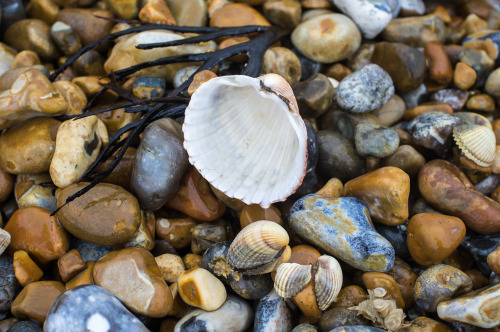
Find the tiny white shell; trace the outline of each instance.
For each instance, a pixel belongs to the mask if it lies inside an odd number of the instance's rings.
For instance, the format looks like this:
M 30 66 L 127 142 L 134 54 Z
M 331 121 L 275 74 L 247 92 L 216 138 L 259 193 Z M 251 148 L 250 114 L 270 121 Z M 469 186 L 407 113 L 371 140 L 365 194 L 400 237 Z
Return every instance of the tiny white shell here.
M 203 84 L 195 91 L 186 110 L 183 127 L 184 135 L 184 146 L 188 153 L 190 162 L 210 184 L 231 198 L 236 198 L 247 204 L 258 204 L 266 208 L 274 202 L 283 201 L 299 187 L 305 174 L 307 159 L 307 134 L 305 125 L 298 112 L 298 106 L 291 87 L 280 75 L 268 74 L 258 78 L 241 75 L 226 76 L 214 78 Z
M 9 233 L 3 229 L 0 228 L 0 255 L 4 254 L 3 253 L 9 245 L 11 240 L 11 236 L 10 233 Z

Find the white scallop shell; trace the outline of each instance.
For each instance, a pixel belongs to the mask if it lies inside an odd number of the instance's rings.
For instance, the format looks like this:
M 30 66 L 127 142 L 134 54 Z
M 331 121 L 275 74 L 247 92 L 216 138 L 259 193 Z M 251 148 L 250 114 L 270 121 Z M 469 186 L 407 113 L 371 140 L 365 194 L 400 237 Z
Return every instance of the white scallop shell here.
M 495 158 L 496 140 L 495 135 L 492 129 L 486 126 L 466 124 L 454 128 L 453 135 L 455 141 L 462 152 L 467 158 L 473 161 L 480 166 L 487 167 L 491 166 Z
M 0 254 L 1 256 L 10 243 L 11 239 L 11 237 L 10 233 L 9 233 L 3 229 L 0 228 Z
M 298 112 L 298 106 L 291 87 L 280 75 L 268 74 L 257 78 L 242 75 L 226 76 L 214 78 L 201 85 L 192 96 L 185 113 L 183 128 L 185 141 L 184 146 L 189 155 L 190 163 L 194 165 L 206 180 L 229 197 L 237 198 L 247 204 L 258 204 L 267 208 L 271 203 L 284 200 L 298 188 L 305 174 L 307 159 L 307 134 L 305 125 Z

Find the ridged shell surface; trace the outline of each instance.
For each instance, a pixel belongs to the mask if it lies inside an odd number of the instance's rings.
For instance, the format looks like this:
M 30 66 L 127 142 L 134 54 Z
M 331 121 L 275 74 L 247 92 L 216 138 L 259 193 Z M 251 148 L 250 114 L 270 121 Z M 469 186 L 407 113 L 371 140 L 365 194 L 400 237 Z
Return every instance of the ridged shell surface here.
M 456 117 L 460 118 L 464 124 L 479 125 L 486 126 L 492 129 L 492 126 L 490 121 L 485 117 L 479 114 L 472 112 L 455 112 L 453 115 Z
M 494 132 L 486 126 L 465 124 L 454 128 L 453 132 L 453 136 L 459 148 L 466 157 L 480 166 L 488 167 L 493 163 L 495 156 L 496 140 Z
M 274 287 L 278 295 L 284 298 L 289 298 L 294 296 L 304 289 L 311 279 L 312 275 L 312 265 L 302 265 L 295 263 L 283 263 L 277 269 L 275 278 L 274 283 Z
M 267 208 L 271 203 L 284 200 L 296 190 L 301 183 L 306 171 L 307 155 L 307 134 L 305 125 L 298 112 L 297 103 L 290 86 L 280 75 L 268 74 L 258 78 L 241 75 L 226 76 L 214 78 L 203 84 L 195 91 L 186 110 L 183 127 L 184 135 L 184 146 L 188 153 L 190 162 L 194 165 L 206 180 L 229 197 L 236 198 L 248 204 L 258 204 Z
M 263 265 L 270 263 L 279 258 L 279 254 L 283 252 L 289 241 L 289 236 L 285 229 L 276 223 L 271 221 L 262 220 L 250 224 L 240 231 L 231 244 L 227 255 L 228 261 L 231 267 L 240 270 L 257 268 Z
M 11 237 L 10 233 L 9 233 L 3 229 L 0 228 L 0 254 L 1 256 L 10 243 L 11 239 Z
M 317 270 L 315 276 L 315 286 L 314 286 L 317 303 L 320 310 L 326 310 L 335 299 L 342 288 L 343 276 L 341 268 L 337 260 L 330 256 L 324 255 L 319 257 L 317 263 Z

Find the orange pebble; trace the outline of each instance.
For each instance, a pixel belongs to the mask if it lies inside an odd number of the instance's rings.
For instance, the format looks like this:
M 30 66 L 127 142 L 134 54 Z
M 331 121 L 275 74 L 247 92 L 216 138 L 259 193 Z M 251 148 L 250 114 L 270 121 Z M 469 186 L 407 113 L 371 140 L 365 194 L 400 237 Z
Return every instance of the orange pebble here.
M 454 82 L 455 86 L 462 90 L 467 90 L 472 87 L 475 82 L 477 78 L 477 73 L 473 68 L 466 64 L 462 62 L 458 62 L 455 68 L 454 75 Z
M 58 260 L 57 264 L 62 281 L 66 282 L 72 278 L 85 269 L 85 263 L 82 258 L 80 254 L 77 249 L 73 249 L 61 256 Z
M 28 253 L 22 250 L 14 252 L 13 260 L 14 272 L 16 277 L 19 282 L 23 287 L 29 283 L 38 280 L 43 276 L 43 272 L 37 265 L 29 256 Z
M 429 74 L 431 78 L 435 81 L 440 84 L 449 84 L 452 79 L 453 69 L 450 61 L 443 46 L 440 42 L 436 41 L 430 41 L 426 43 L 424 49 L 424 53 L 426 57 L 430 60 L 429 70 Z
M 433 101 L 432 102 L 428 102 L 420 105 L 408 110 L 404 113 L 404 120 L 411 120 L 419 115 L 426 113 L 433 112 L 440 112 L 448 114 L 453 114 L 453 110 L 449 104 Z

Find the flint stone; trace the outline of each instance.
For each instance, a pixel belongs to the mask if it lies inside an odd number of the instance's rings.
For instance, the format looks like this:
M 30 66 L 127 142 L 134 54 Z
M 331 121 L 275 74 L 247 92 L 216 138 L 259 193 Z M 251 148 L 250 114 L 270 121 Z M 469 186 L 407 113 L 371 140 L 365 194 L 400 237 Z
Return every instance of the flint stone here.
M 21 287 L 15 276 L 13 264 L 13 259 L 9 256 L 4 254 L 0 256 L 0 312 L 10 310 L 10 308 L 15 296 Z
M 292 207 L 290 211 L 290 226 L 299 236 L 352 266 L 363 271 L 373 271 L 386 272 L 392 268 L 395 258 L 395 251 L 391 244 L 374 230 L 367 207 L 359 199 L 352 197 L 330 198 L 314 194 L 310 194 L 298 200 Z
M 145 332 L 149 331 L 115 296 L 100 286 L 92 285 L 84 285 L 66 291 L 57 297 L 51 306 L 44 324 L 44 332 L 53 332 L 64 331 L 68 332 L 93 331 L 116 331 Z
M 255 314 L 254 331 L 271 332 L 285 332 L 289 331 L 293 328 L 292 321 L 292 313 L 286 304 L 285 299 L 279 296 L 274 289 L 264 297 L 258 301 Z

